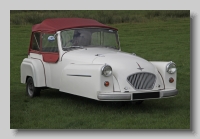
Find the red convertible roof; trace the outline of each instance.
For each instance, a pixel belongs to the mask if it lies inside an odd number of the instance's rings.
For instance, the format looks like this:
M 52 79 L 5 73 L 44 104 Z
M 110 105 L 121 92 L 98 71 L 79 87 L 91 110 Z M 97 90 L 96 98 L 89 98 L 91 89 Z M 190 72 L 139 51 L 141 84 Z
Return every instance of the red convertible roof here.
M 78 18 L 53 18 L 51 19 L 47 19 L 43 21 L 39 24 L 34 25 L 32 28 L 32 32 L 38 31 L 51 32 L 55 32 L 60 30 L 73 28 L 88 27 L 98 27 L 109 28 L 117 30 L 116 28 L 110 27 L 101 23 L 100 23 L 97 21 L 92 19 Z

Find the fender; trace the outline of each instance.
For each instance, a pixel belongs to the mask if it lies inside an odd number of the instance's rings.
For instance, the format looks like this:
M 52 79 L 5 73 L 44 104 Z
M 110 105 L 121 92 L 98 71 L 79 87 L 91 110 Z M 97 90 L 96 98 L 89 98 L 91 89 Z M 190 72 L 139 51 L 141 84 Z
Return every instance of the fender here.
M 176 89 L 177 76 L 177 72 L 173 74 L 169 74 L 166 70 L 166 67 L 169 62 L 163 62 L 151 61 L 151 62 L 157 69 L 161 75 L 163 79 L 163 81 L 165 85 L 165 89 Z M 172 77 L 174 80 L 174 82 L 172 83 L 169 82 L 169 78 Z
M 60 90 L 61 92 L 65 92 L 73 94 L 80 96 L 86 97 L 94 99 L 97 99 L 97 93 L 100 92 L 113 92 L 113 76 L 106 77 L 102 75 L 102 70 L 103 64 L 69 64 L 63 69 L 60 78 L 61 76 Z M 107 81 L 109 82 L 109 86 L 107 87 L 104 86 L 104 82 Z
M 20 69 L 21 75 L 21 83 L 24 83 L 25 85 L 27 77 L 30 76 L 33 78 L 35 88 L 36 87 L 45 87 L 46 85 L 45 71 L 42 61 L 41 61 L 38 59 L 30 59 L 26 58 L 22 61 Z

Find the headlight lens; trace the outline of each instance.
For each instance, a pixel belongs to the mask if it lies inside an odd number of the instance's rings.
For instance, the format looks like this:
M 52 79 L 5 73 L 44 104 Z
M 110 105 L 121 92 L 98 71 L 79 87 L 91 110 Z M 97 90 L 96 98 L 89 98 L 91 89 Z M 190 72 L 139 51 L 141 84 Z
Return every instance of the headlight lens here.
M 107 65 L 103 66 L 102 70 L 102 74 L 107 77 L 111 75 L 112 74 L 112 70 L 111 66 Z
M 176 67 L 175 63 L 171 62 L 167 65 L 166 69 L 167 67 L 167 72 L 171 74 L 174 74 L 176 71 L 177 70 Z

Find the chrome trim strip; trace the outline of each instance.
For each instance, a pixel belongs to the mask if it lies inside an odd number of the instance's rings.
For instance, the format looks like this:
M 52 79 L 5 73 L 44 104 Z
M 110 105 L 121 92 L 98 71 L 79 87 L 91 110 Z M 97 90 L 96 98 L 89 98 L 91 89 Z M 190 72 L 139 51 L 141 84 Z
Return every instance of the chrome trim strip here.
M 79 75 L 67 74 L 69 76 L 73 76 L 86 77 L 93 77 L 90 75 Z
M 131 94 L 100 94 L 96 97 L 100 100 L 131 100 Z
M 150 98 L 136 99 L 132 98 L 132 96 L 134 93 L 135 92 L 123 93 L 117 93 L 119 94 L 111 93 L 101 93 L 97 95 L 97 98 L 100 100 L 132 100 L 130 101 L 138 100 L 153 99 L 161 99 L 159 98 L 174 96 L 178 94 L 178 90 L 176 89 L 172 90 L 165 91 L 167 90 L 162 90 L 158 91 L 161 96 L 159 97 L 154 98 Z M 144 93 L 144 94 L 147 93 L 154 93 L 156 92 L 147 91 L 147 92 L 143 92 L 143 93 L 141 91 L 141 96 Z M 139 92 L 138 94 L 140 94 Z M 163 93 L 163 97 L 162 95 Z
M 161 91 L 159 92 L 163 93 L 163 97 L 167 97 L 174 96 L 178 94 L 178 90 L 176 88 L 175 90 L 165 91 Z

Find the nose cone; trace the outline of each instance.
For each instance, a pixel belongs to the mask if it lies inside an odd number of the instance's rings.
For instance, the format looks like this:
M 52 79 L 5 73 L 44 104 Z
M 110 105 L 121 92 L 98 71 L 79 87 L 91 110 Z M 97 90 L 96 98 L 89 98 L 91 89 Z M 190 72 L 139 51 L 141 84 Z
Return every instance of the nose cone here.
M 131 88 L 133 89 L 130 85 L 127 80 L 128 76 L 129 76 L 136 73 L 145 73 L 143 72 L 151 73 L 155 75 L 157 74 L 157 71 L 153 64 L 152 64 L 144 59 L 141 58 L 137 56 L 132 55 L 132 54 L 120 52 L 115 52 L 117 53 L 112 53 L 104 54 L 100 56 L 93 61 L 93 64 L 105 64 L 105 63 L 111 66 L 113 71 L 113 74 L 116 78 L 119 84 L 121 91 L 127 91 L 123 89 L 128 86 Z

